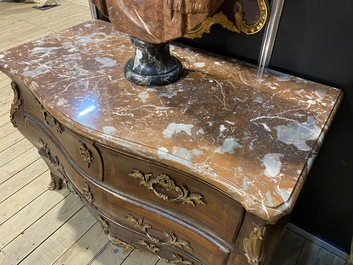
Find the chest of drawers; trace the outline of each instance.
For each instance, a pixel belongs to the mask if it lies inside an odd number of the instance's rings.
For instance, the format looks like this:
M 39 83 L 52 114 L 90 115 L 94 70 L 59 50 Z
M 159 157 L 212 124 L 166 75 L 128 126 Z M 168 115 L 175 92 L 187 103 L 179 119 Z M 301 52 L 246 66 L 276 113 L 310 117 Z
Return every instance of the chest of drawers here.
M 123 65 L 134 51 L 127 36 L 115 32 L 108 23 L 95 21 L 85 23 L 57 34 L 26 44 L 0 54 L 0 68 L 13 80 L 12 85 L 15 95 L 10 114 L 11 121 L 38 149 L 51 171 L 50 189 L 60 189 L 63 181 L 81 197 L 88 208 L 101 224 L 103 231 L 115 245 L 146 250 L 173 264 L 237 264 L 269 264 L 271 253 L 294 205 L 307 174 L 340 102 L 341 92 L 336 89 L 269 70 L 261 84 L 256 83 L 256 69 L 252 66 L 238 61 L 194 51 L 184 47 L 173 46 L 172 51 L 182 62 L 185 69 L 183 77 L 177 83 L 162 87 L 140 87 L 127 82 L 123 76 Z

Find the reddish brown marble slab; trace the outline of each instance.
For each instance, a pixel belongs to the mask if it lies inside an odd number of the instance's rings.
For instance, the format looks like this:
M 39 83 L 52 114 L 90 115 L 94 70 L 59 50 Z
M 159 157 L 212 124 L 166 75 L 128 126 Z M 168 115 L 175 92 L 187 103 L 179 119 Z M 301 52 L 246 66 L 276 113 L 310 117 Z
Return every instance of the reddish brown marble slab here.
M 29 87 L 41 103 L 65 125 L 78 133 L 98 142 L 104 143 L 140 156 L 151 158 L 173 167 L 187 172 L 216 186 L 242 204 L 246 210 L 272 222 L 291 211 L 305 179 L 341 99 L 341 90 L 269 70 L 260 84 L 256 83 L 256 67 L 234 60 L 178 47 L 172 45 L 172 53 L 181 60 L 185 68 L 183 77 L 176 83 L 162 87 L 141 87 L 130 83 L 124 78 L 123 67 L 128 58 L 133 56 L 134 49 L 127 36 L 116 32 L 110 24 L 98 21 L 85 23 L 64 31 L 9 50 L 0 54 L 0 69 L 10 76 L 18 78 Z

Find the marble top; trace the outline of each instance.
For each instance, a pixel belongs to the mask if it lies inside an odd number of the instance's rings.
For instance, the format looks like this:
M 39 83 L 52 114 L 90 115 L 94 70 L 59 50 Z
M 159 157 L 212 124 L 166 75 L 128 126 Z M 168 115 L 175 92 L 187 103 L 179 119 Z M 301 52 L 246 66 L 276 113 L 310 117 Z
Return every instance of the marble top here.
M 185 69 L 182 78 L 176 83 L 160 87 L 143 87 L 132 84 L 124 78 L 123 67 L 126 61 L 133 56 L 134 48 L 126 35 L 116 32 L 109 23 L 99 21 L 90 21 L 61 32 L 6 51 L 0 54 L 0 69 L 10 76 L 20 79 L 46 108 L 62 123 L 76 132 L 93 140 L 136 155 L 156 160 L 164 164 L 187 172 L 217 187 L 239 202 L 249 211 L 269 221 L 275 221 L 291 211 L 326 132 L 338 107 L 342 95 L 341 90 L 273 71 L 267 71 L 261 83 L 256 83 L 257 67 L 236 60 L 209 54 L 183 47 L 171 46 L 172 53 L 181 60 Z

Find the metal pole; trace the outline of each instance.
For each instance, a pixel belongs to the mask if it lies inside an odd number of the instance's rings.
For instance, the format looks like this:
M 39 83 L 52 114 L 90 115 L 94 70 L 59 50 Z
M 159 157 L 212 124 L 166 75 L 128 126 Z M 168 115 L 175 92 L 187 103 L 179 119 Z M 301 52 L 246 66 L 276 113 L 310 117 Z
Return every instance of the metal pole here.
M 96 8 L 90 0 L 88 0 L 90 11 L 92 20 L 98 19 L 97 18 L 97 13 Z
M 271 58 L 276 37 L 281 16 L 284 4 L 284 0 L 273 0 L 271 7 L 271 13 L 269 21 L 266 27 L 264 35 L 258 64 L 259 66 L 257 76 L 257 82 L 261 81 L 263 75 L 264 69 L 268 67 Z

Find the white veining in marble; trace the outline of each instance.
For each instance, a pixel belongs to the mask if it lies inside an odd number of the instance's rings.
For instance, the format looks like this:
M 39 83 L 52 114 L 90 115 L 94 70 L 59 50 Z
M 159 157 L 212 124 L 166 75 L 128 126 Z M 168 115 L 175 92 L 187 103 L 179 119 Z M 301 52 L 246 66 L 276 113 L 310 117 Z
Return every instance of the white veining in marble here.
M 204 66 L 206 65 L 205 62 L 195 62 L 194 65 L 195 67 L 200 68 L 206 67 Z
M 138 98 L 144 103 L 146 103 L 148 98 L 150 97 L 149 94 L 149 92 L 148 91 L 144 91 L 138 94 Z
M 172 150 L 172 154 L 179 157 L 189 161 L 191 161 L 194 156 L 199 156 L 203 154 L 204 154 L 204 152 L 200 150 L 196 149 L 189 150 L 183 147 L 181 147 L 173 146 Z
M 110 135 L 114 134 L 114 133 L 116 130 L 116 128 L 111 126 L 104 126 L 103 128 L 103 132 L 108 135 Z
M 171 138 L 174 134 L 178 134 L 179 133 L 184 132 L 191 137 L 192 133 L 191 131 L 194 126 L 195 125 L 189 124 L 182 124 L 170 123 L 166 129 L 163 132 L 164 137 L 169 138 Z
M 188 167 L 189 168 L 195 168 L 195 165 L 191 162 L 183 158 L 173 154 L 174 153 L 170 153 L 168 149 L 164 147 L 159 147 L 157 150 L 158 158 L 162 160 L 165 160 L 174 161 L 178 163 L 182 164 Z M 176 151 L 178 154 L 178 148 L 176 149 L 173 148 L 175 152 Z M 180 152 L 179 153 L 180 155 Z
M 116 66 L 116 61 L 110 58 L 105 57 L 101 58 L 103 57 L 96 57 L 95 60 L 103 65 L 100 67 L 112 67 Z
M 227 137 L 223 142 L 222 145 L 218 147 L 215 151 L 216 153 L 227 154 L 233 154 L 235 153 L 235 149 L 240 148 L 242 148 L 242 145 L 239 144 L 237 140 L 231 137 Z
M 283 199 L 283 201 L 288 201 L 292 192 L 292 189 L 282 189 L 277 186 L 276 193 L 282 197 Z
M 35 77 L 40 76 L 42 75 L 50 72 L 50 68 L 45 65 L 40 65 L 42 66 L 39 66 L 33 70 L 28 70 L 24 72 L 24 75 L 27 77 Z
M 263 165 L 265 166 L 264 175 L 271 178 L 279 177 L 282 167 L 281 158 L 284 155 L 280 154 L 275 154 L 271 153 L 273 154 L 266 154 L 263 158 Z
M 276 126 L 275 128 L 277 132 L 277 138 L 281 141 L 287 144 L 292 144 L 300 150 L 303 151 L 309 151 L 311 148 L 307 145 L 307 141 L 311 140 L 315 140 L 320 136 L 321 130 L 316 124 L 315 119 L 311 116 L 309 116 L 306 122 L 301 123 L 297 122 L 293 122 L 289 124 Z
M 67 99 L 63 98 L 58 97 L 60 98 L 58 99 L 56 105 L 59 106 L 65 106 L 69 101 Z

